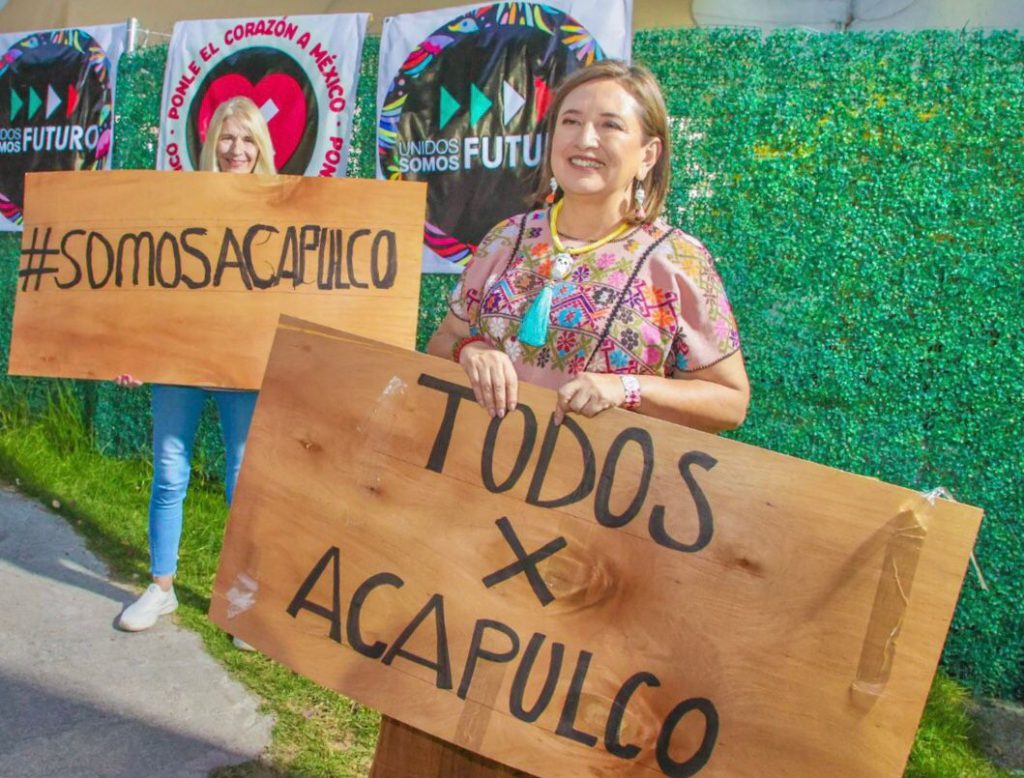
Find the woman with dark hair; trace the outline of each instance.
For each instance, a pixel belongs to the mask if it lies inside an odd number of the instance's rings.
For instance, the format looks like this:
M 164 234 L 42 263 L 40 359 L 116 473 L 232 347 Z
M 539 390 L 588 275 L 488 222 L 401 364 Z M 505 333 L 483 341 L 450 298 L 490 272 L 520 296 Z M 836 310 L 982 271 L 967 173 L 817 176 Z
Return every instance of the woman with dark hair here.
M 173 586 L 183 519 L 183 507 L 190 479 L 192 447 L 204 404 L 211 395 L 217 406 L 226 455 L 225 485 L 227 501 L 231 503 L 258 392 L 157 384 L 152 389 L 153 445 L 153 479 L 149 511 L 149 534 L 152 582 L 145 592 L 121 614 L 118 625 L 126 631 L 140 631 L 152 627 L 160 616 L 173 612 L 178 606 Z M 200 170 L 243 174 L 256 173 L 275 174 L 274 154 L 266 121 L 255 104 L 249 98 L 237 97 L 221 103 L 212 116 L 200 155 Z M 114 380 L 121 386 L 136 387 L 142 385 L 125 373 Z M 249 647 L 236 640 L 236 646 Z
M 428 345 L 428 352 L 460 362 L 468 375 L 477 401 L 493 416 L 503 416 L 516 406 L 518 380 L 557 389 L 556 422 L 568 412 L 591 416 L 616 406 L 711 432 L 741 425 L 749 402 L 749 386 L 733 314 L 711 255 L 698 240 L 659 218 L 670 183 L 670 144 L 667 113 L 657 82 L 645 68 L 605 60 L 575 72 L 561 84 L 550 107 L 542 190 L 536 194 L 550 205 L 506 220 L 485 235 L 452 295 L 449 312 Z

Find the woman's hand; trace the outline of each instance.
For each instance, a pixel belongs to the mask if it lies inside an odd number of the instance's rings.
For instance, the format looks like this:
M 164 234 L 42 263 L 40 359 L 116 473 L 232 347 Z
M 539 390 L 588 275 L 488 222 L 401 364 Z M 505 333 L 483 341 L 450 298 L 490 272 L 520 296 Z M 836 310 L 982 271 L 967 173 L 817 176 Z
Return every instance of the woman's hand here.
M 493 417 L 503 417 L 515 409 L 517 402 L 518 380 L 512 361 L 506 353 L 482 341 L 475 341 L 466 344 L 461 351 L 459 359 L 461 365 L 469 377 L 476 401 Z
M 556 425 L 561 424 L 566 413 L 576 413 L 590 418 L 607 409 L 621 405 L 625 399 L 625 389 L 621 379 L 616 374 L 599 374 L 583 372 L 563 385 L 558 391 L 554 419 Z
M 140 387 L 144 384 L 143 383 L 134 379 L 131 375 L 126 373 L 118 375 L 114 380 L 115 384 L 120 387 L 132 389 Z

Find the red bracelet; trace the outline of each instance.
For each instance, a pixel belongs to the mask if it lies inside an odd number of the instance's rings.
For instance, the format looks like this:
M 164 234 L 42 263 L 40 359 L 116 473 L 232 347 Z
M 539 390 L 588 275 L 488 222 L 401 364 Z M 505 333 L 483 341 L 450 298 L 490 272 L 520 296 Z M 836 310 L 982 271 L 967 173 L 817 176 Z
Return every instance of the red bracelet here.
M 486 338 L 482 335 L 478 334 L 464 338 L 456 342 L 453 348 L 453 359 L 456 363 L 460 363 L 461 354 L 464 347 L 473 342 L 485 342 Z

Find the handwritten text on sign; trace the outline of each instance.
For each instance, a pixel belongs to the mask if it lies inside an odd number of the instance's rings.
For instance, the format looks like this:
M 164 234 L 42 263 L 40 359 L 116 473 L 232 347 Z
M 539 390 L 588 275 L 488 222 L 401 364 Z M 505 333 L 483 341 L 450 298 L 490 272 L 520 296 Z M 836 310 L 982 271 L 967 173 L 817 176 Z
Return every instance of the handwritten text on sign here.
M 424 186 L 343 179 L 141 171 L 102 173 L 33 174 L 26 179 L 26 212 L 10 364 L 12 374 L 109 379 L 126 372 L 143 381 L 243 388 L 259 387 L 278 315 L 288 313 L 366 334 L 411 349 L 415 339 L 419 288 L 418 255 L 425 194 Z
M 824 764 L 837 774 L 901 774 L 950 618 L 980 512 L 964 506 L 937 503 L 911 569 L 896 566 L 907 600 L 896 615 L 877 596 L 892 578 L 891 553 L 912 492 L 624 412 L 552 425 L 553 393 L 525 384 L 518 410 L 498 422 L 475 405 L 458 366 L 292 320 L 285 320 L 275 342 L 232 514 L 211 609 L 213 620 L 296 670 L 428 733 L 524 771 L 542 775 L 819 775 Z M 896 617 L 900 639 L 875 695 L 867 700 L 852 693 L 879 624 Z
M 321 290 L 360 288 L 392 289 L 398 268 L 396 233 L 392 230 L 355 229 L 350 231 L 315 224 L 289 225 L 281 228 L 266 224 L 252 224 L 243 228 L 194 226 L 173 230 L 108 233 L 71 227 L 55 235 L 53 229 L 34 227 L 22 252 L 23 262 L 19 270 L 20 290 L 91 288 L 174 288 L 243 287 L 248 290 L 273 288 L 283 283 L 294 288 L 307 284 Z M 359 279 L 356 264 L 369 268 L 364 280 Z M 50 278 L 51 286 L 43 285 L 43 278 Z
M 509 713 L 522 722 L 534 723 L 551 705 L 556 689 L 566 685 L 554 734 L 592 748 L 601 740 L 608 753 L 628 761 L 639 756 L 641 746 L 622 742 L 623 719 L 631 699 L 640 687 L 661 687 L 661 680 L 646 669 L 626 677 L 615 694 L 603 730 L 593 733 L 578 729 L 576 719 L 593 653 L 580 649 L 573 661 L 565 662 L 567 645 L 553 640 L 546 668 L 537 667 L 539 656 L 550 636 L 535 631 L 525 644 L 514 628 L 496 619 L 476 619 L 456 694 L 466 700 L 479 662 L 518 663 L 507 701 Z M 593 506 L 595 521 L 608 528 L 624 527 L 637 515 L 646 500 L 654 465 L 654 441 L 646 429 L 627 426 L 612 442 L 598 477 L 594 448 L 585 431 L 569 416 L 559 427 L 549 419 L 525 502 L 547 508 L 563 507 L 587 499 L 598 484 Z M 398 657 L 434 670 L 437 689 L 453 690 L 453 672 L 442 594 L 434 593 L 389 646 L 381 640 L 369 645 L 361 634 L 360 616 L 365 600 L 375 589 L 385 586 L 402 588 L 404 579 L 385 570 L 371 576 L 357 586 L 345 615 L 346 637 L 354 651 L 390 666 Z M 718 714 L 712 701 L 698 696 L 677 702 L 662 722 L 655 747 L 657 762 L 664 775 L 676 777 L 696 774 L 709 760 L 718 735 Z M 318 561 L 286 609 L 295 618 L 303 609 L 330 621 L 330 639 L 342 643 L 342 606 L 337 585 L 342 564 L 340 548 L 332 545 Z M 664 504 L 651 507 L 647 529 L 655 543 L 679 552 L 696 552 L 709 543 L 713 533 L 713 512 L 693 472 L 694 466 L 709 470 L 717 461 L 702 451 L 683 453 L 678 463 L 682 479 L 693 500 L 698 522 L 695 542 L 682 542 L 667 533 Z M 556 535 L 542 547 L 527 553 L 509 518 L 502 516 L 494 521 L 516 561 L 481 578 L 486 589 L 522 573 L 542 607 L 556 600 L 538 567 L 542 561 L 568 546 L 565 536 Z M 481 459 L 480 482 L 493 494 L 513 489 L 530 459 L 537 434 L 536 414 L 528 404 L 520 403 L 516 410 L 524 416 L 525 430 L 512 472 L 500 485 L 494 479 L 494 448 L 503 419 L 495 418 L 488 426 Z M 446 395 L 448 404 L 425 468 L 442 473 L 461 400 L 475 402 L 470 388 L 422 373 L 417 383 Z M 581 479 L 572 492 L 552 498 L 540 498 L 561 432 L 569 431 L 583 458 Z M 629 504 L 620 514 L 611 510 L 610 500 L 619 458 L 631 443 L 643 459 L 643 473 Z M 690 757 L 678 762 L 668 749 L 684 716 L 692 712 L 703 718 L 701 743 Z M 406 643 L 425 621 L 434 623 L 436 648 L 426 657 L 407 650 Z M 310 593 L 326 574 L 329 578 L 332 594 L 329 608 L 310 599 Z M 540 677 L 543 686 L 535 700 L 526 701 L 527 684 Z

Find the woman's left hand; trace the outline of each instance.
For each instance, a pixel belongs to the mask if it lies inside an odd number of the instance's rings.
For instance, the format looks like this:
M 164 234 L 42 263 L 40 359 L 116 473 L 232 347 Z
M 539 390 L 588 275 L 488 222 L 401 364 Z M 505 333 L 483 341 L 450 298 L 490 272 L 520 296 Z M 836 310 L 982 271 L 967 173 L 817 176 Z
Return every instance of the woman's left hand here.
M 557 425 L 561 423 L 566 413 L 577 413 L 589 418 L 607 409 L 621 405 L 625 399 L 625 390 L 620 378 L 614 374 L 599 374 L 583 372 L 559 388 L 557 395 L 557 402 L 554 414 L 554 423 Z

